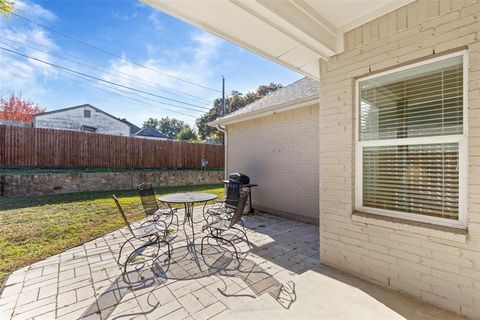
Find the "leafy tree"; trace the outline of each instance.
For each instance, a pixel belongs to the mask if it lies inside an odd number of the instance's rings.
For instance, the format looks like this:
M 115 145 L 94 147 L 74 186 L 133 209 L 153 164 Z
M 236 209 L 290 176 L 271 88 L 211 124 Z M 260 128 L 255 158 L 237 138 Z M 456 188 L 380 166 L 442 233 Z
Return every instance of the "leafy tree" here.
M 179 140 L 195 142 L 198 142 L 198 138 L 196 133 L 195 132 L 191 127 L 187 126 L 188 127 L 185 127 L 178 133 L 176 138 Z
M 165 117 L 160 119 L 150 118 L 143 123 L 143 128 L 150 127 L 154 128 L 161 132 L 165 134 L 171 139 L 175 139 L 181 130 L 189 126 L 186 122 L 173 118 Z
M 0 119 L 17 121 L 29 123 L 33 122 L 33 115 L 41 113 L 47 109 L 41 107 L 34 103 L 30 101 L 23 99 L 21 93 L 17 95 L 12 92 L 9 97 L 5 98 L 1 97 L 0 100 Z
M 7 0 L 0 0 L 0 15 L 2 15 L 8 17 L 13 10 L 14 10 L 15 4 L 13 1 Z
M 242 108 L 260 98 L 283 87 L 281 84 L 270 83 L 270 84 L 259 86 L 255 92 L 247 92 L 246 94 L 236 91 L 232 91 L 230 96 L 227 97 L 225 103 L 226 107 L 225 114 L 228 114 Z M 222 136 L 219 131 L 215 128 L 208 126 L 208 123 L 222 116 L 222 98 L 218 98 L 214 100 L 213 107 L 205 114 L 196 120 L 196 124 L 200 138 L 203 139 L 210 139 L 216 141 L 220 141 Z

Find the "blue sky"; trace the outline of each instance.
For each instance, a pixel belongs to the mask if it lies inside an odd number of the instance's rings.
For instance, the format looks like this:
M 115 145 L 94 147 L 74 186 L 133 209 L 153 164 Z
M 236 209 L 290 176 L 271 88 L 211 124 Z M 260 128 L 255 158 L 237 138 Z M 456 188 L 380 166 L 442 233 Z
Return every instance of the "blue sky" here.
M 273 82 L 287 84 L 299 79 L 301 75 L 208 33 L 133 0 L 117 1 L 73 0 L 27 1 L 16 1 L 18 14 L 49 28 L 44 28 L 15 17 L 0 18 L 0 46 L 112 82 L 169 98 L 200 106 L 207 107 L 219 93 L 188 84 L 161 74 L 165 73 L 215 89 L 221 90 L 221 76 L 225 75 L 227 93 L 233 90 L 245 92 L 266 83 Z M 126 118 L 139 126 L 150 117 L 175 117 L 192 124 L 201 113 L 165 105 L 159 102 L 166 101 L 153 96 L 117 91 L 126 89 L 112 86 L 118 90 L 106 87 L 112 85 L 93 80 L 88 81 L 53 67 L 0 50 L 0 94 L 4 96 L 11 91 L 22 92 L 23 96 L 51 110 L 87 103 L 94 105 L 116 116 Z M 115 54 L 120 57 L 111 56 L 60 35 L 51 30 L 60 32 Z M 186 96 L 178 90 L 196 97 Z M 149 67 L 144 68 L 132 62 Z M 131 99 L 119 96 L 128 95 Z

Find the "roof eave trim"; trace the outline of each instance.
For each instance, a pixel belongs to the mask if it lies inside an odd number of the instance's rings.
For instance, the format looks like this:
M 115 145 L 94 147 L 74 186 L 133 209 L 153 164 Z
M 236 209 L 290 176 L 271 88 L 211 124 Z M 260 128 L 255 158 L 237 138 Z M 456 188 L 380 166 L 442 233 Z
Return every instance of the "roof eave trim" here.
M 318 103 L 320 96 L 316 95 L 300 99 L 295 101 L 273 106 L 268 108 L 253 111 L 233 116 L 221 118 L 207 123 L 209 126 L 214 127 L 220 125 L 228 125 L 257 118 L 275 114 L 277 113 L 308 106 L 314 103 Z

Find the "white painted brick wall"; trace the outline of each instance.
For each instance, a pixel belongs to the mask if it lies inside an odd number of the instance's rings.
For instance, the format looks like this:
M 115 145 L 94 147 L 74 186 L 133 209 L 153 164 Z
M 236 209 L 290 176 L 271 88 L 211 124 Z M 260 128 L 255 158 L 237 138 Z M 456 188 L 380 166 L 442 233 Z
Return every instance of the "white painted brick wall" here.
M 130 136 L 130 127 L 126 124 L 107 115 L 101 112 L 97 112 L 95 109 L 87 107 L 81 107 L 83 108 L 78 108 L 61 111 L 59 112 L 47 113 L 43 115 L 36 115 L 34 122 L 34 127 L 41 128 L 57 129 L 66 130 L 81 131 L 82 126 L 84 125 L 97 128 L 96 133 L 126 136 Z M 91 114 L 91 118 L 84 118 L 84 110 L 90 110 Z
M 228 172 L 241 172 L 251 177 L 251 181 L 259 186 L 253 189 L 253 204 L 267 209 L 273 213 L 280 214 L 310 222 L 318 222 L 319 187 L 318 182 L 318 105 L 288 111 L 227 126 L 228 134 L 227 164 Z
M 469 0 L 436 1 L 419 0 L 344 34 L 346 52 L 331 58 L 328 62 L 322 61 L 320 66 L 321 92 L 319 168 L 320 188 L 321 261 L 375 282 L 410 294 L 456 312 L 480 319 L 480 2 Z M 468 94 L 469 166 L 468 234 L 461 234 L 442 229 L 390 219 L 381 219 L 352 214 L 354 210 L 355 143 L 354 132 L 354 78 L 363 76 L 370 72 L 394 67 L 400 64 L 427 57 L 433 53 L 456 49 L 468 46 L 469 68 Z

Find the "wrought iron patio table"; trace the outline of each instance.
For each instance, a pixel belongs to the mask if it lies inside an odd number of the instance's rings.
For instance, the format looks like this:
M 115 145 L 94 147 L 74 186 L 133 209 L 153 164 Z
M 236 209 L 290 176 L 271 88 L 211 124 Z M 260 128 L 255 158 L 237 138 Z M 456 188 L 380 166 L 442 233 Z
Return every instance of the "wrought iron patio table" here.
M 217 197 L 217 195 L 211 193 L 191 192 L 181 193 L 169 194 L 159 197 L 159 200 L 167 204 L 171 208 L 171 204 L 183 204 L 185 211 L 185 215 L 183 223 L 184 229 L 186 221 L 191 225 L 193 241 L 195 240 L 194 228 L 193 211 L 195 203 L 204 203 L 203 209 L 204 209 L 208 201 L 215 200 Z

